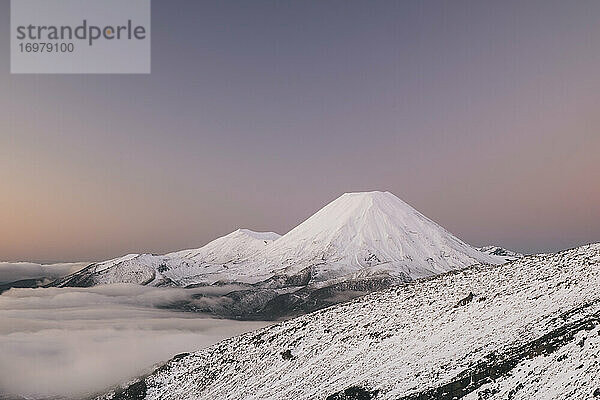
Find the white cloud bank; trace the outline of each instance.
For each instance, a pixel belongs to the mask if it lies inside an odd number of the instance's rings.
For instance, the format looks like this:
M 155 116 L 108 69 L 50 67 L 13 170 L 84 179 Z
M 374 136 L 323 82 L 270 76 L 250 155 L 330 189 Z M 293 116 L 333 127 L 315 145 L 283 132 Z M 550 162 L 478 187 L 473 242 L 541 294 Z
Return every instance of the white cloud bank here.
M 91 263 L 71 263 L 47 264 L 40 264 L 25 262 L 9 263 L 11 262 L 0 262 L 0 283 L 4 283 L 13 282 L 26 279 L 36 279 L 47 278 L 53 280 L 75 272 L 90 264 Z
M 79 398 L 122 382 L 152 368 L 153 364 L 166 360 L 178 353 L 198 350 L 228 337 L 265 326 L 266 322 L 243 322 L 205 318 L 197 314 L 161 310 L 154 307 L 189 298 L 195 290 L 144 287 L 133 285 L 109 285 L 90 288 L 11 289 L 0 296 L 0 392 L 32 397 L 48 397 L 53 396 Z

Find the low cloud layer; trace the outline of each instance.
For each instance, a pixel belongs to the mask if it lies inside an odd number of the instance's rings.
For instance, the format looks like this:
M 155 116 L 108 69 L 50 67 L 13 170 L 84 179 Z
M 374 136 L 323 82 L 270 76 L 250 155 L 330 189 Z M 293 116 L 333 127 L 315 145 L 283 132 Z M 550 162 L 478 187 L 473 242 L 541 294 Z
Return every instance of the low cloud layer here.
M 44 397 L 55 396 L 77 398 L 100 391 L 147 371 L 155 364 L 168 359 L 178 353 L 198 350 L 228 337 L 265 326 L 266 322 L 242 322 L 207 318 L 197 314 L 168 311 L 157 307 L 188 299 L 196 291 L 170 288 L 154 288 L 131 285 L 109 285 L 91 288 L 11 289 L 0 296 L 0 393 L 10 393 L 23 396 Z
M 90 263 L 71 263 L 47 264 L 49 265 L 24 262 L 14 263 L 4 262 L 0 262 L 0 283 L 5 283 L 28 279 L 40 279 L 45 278 L 52 280 L 68 275 L 77 271 L 89 264 Z

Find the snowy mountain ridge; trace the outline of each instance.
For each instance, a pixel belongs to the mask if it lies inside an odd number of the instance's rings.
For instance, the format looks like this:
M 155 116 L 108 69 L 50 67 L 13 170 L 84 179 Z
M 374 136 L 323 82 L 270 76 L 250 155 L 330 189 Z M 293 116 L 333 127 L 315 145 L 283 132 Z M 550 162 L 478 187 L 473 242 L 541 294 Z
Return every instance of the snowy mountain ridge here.
M 234 267 L 262 251 L 269 244 L 281 236 L 272 232 L 256 232 L 246 229 L 239 229 L 231 233 L 216 239 L 201 248 L 195 249 L 183 250 L 163 255 L 143 254 L 131 254 L 101 263 L 94 263 L 82 270 L 57 282 L 57 286 L 91 286 L 100 284 L 123 283 L 130 283 L 159 286 L 164 285 L 185 286 L 201 283 L 211 284 L 221 279 L 230 267 Z
M 270 232 L 256 232 L 241 228 L 198 249 L 184 250 L 164 255 L 134 254 L 89 266 L 78 272 L 55 282 L 54 286 L 89 286 L 118 283 L 195 288 L 199 292 L 187 301 L 174 303 L 168 307 L 181 310 L 205 313 L 227 318 L 251 320 L 274 320 L 296 316 L 413 280 L 467 267 L 476 264 L 500 264 L 514 258 L 480 251 L 457 238 L 440 226 L 389 192 L 345 193 L 283 236 Z
M 441 273 L 479 263 L 501 264 L 510 258 L 481 251 L 463 242 L 389 192 L 346 193 L 327 205 L 307 220 L 283 236 L 270 232 L 256 232 L 241 228 L 198 249 L 180 251 L 160 256 L 145 254 L 131 255 L 93 265 L 56 283 L 60 286 L 83 286 L 122 282 L 155 285 L 209 285 L 221 282 L 256 284 L 280 275 L 291 276 L 310 274 L 309 281 L 315 283 L 338 279 L 345 276 L 360 277 L 384 274 L 402 279 L 414 279 Z

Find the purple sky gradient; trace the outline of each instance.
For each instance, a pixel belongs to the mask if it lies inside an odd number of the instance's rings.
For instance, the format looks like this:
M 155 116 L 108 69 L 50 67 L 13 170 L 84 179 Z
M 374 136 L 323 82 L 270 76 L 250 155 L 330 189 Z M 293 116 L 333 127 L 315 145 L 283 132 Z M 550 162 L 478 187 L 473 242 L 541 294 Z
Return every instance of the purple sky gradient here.
M 9 74 L 9 0 L 0 0 L 0 163 L 0 260 L 60 261 L 105 259 L 131 252 L 159 253 L 198 246 L 240 227 L 284 233 L 345 191 L 389 190 L 466 241 L 476 245 L 491 243 L 526 252 L 557 250 L 600 240 L 600 1 L 433 1 L 409 2 L 343 1 L 245 2 L 223 1 L 153 1 L 152 74 L 148 76 L 121 75 L 23 76 Z

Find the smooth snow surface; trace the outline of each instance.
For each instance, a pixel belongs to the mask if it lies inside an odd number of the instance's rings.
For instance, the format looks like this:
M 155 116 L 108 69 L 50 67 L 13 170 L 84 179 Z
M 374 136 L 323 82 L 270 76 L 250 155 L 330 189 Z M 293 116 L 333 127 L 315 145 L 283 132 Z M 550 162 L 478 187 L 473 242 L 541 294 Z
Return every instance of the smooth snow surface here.
M 335 306 L 222 342 L 212 347 L 187 356 L 177 357 L 134 386 L 141 398 L 166 400 L 207 399 L 322 399 L 351 387 L 359 387 L 375 395 L 374 399 L 453 399 L 590 399 L 597 398 L 600 390 L 600 243 L 555 254 L 525 257 L 499 266 L 477 266 L 368 295 L 352 302 Z
M 480 263 L 500 264 L 506 261 L 507 257 L 489 254 L 466 244 L 389 192 L 345 193 L 282 237 L 272 232 L 258 232 L 242 229 L 217 239 L 198 249 L 180 251 L 162 256 L 146 255 L 132 255 L 91 266 L 80 274 L 60 282 L 61 286 L 102 284 L 119 282 L 140 284 L 185 286 L 195 284 L 213 284 L 217 282 L 255 283 L 280 275 L 293 276 L 309 269 L 311 284 L 346 277 L 357 278 L 384 273 L 396 277 L 421 278 Z
M 318 265 L 317 279 L 324 279 L 355 272 L 372 272 L 381 270 L 393 273 L 402 273 L 414 278 L 428 276 L 482 262 L 489 263 L 502 263 L 504 259 L 483 253 L 463 242 L 389 192 L 367 192 L 363 193 L 347 193 L 330 203 L 311 217 L 275 242 L 267 251 L 267 259 L 290 266 Z

